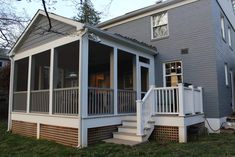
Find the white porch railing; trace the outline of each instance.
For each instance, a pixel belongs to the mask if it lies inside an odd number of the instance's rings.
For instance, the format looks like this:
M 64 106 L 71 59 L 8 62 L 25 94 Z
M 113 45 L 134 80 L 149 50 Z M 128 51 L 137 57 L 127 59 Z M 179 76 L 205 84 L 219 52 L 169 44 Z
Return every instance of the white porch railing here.
M 96 88 L 90 87 L 88 89 L 88 115 L 91 116 L 98 115 L 102 115 L 113 114 L 114 110 L 114 93 L 113 89 L 100 88 Z
M 78 115 L 79 111 L 79 87 L 71 87 L 73 88 L 68 88 L 54 89 L 53 98 L 53 114 L 73 115 Z
M 118 112 L 119 114 L 126 113 L 136 113 L 136 91 L 128 90 L 120 90 L 119 88 L 118 93 Z
M 13 97 L 13 109 L 11 110 L 16 111 L 26 112 L 27 104 L 27 91 L 21 91 L 17 92 L 14 92 Z
M 181 84 L 179 84 L 178 87 L 169 87 L 157 88 L 151 87 L 143 99 L 137 101 L 137 134 L 139 135 L 143 135 L 144 133 L 144 128 L 148 125 L 148 121 L 150 121 L 152 116 L 158 114 L 165 114 L 167 115 L 174 114 L 178 116 L 194 115 L 199 113 L 203 113 L 203 97 L 202 88 L 200 87 L 194 88 L 193 86 L 185 87 Z
M 31 95 L 30 100 L 31 100 L 30 107 L 30 112 L 44 113 L 48 113 L 49 111 L 49 90 L 34 90 L 36 91 L 31 91 Z

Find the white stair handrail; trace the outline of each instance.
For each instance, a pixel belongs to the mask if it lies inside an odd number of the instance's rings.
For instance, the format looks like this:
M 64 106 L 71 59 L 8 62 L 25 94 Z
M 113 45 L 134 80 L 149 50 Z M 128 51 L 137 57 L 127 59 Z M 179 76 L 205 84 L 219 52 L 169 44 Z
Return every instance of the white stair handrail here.
M 148 102 L 152 97 L 154 101 L 154 97 L 153 94 L 155 86 L 151 86 L 150 88 L 142 100 L 138 100 L 136 101 L 137 105 L 137 135 L 141 135 L 140 136 L 144 135 L 144 128 L 146 124 L 147 124 L 151 117 L 153 113 L 153 108 L 154 104 L 153 104 L 154 102 L 153 101 L 150 105 L 149 102 L 147 105 L 146 102 Z M 147 111 L 145 109 L 146 107 L 150 107 L 151 109 Z M 146 111 L 148 112 L 148 114 L 144 114 L 144 111 Z

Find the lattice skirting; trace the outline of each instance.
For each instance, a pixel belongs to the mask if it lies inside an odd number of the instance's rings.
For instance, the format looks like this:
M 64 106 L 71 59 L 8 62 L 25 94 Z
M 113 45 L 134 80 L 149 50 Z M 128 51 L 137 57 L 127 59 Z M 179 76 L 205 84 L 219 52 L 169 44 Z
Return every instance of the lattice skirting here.
M 18 134 L 23 136 L 32 137 L 37 137 L 37 130 L 39 130 L 39 137 L 40 139 L 44 139 L 56 142 L 57 143 L 62 144 L 68 146 L 76 147 L 78 146 L 79 136 L 79 132 L 78 128 L 72 128 L 56 126 L 41 124 L 40 125 L 40 129 L 37 129 L 37 125 L 36 123 L 32 123 L 20 121 L 17 121 L 13 120 L 12 123 L 12 133 L 14 134 Z
M 179 131 L 178 127 L 168 126 L 155 126 L 154 130 L 151 136 L 151 138 L 152 138 L 158 141 L 163 142 L 170 141 L 174 142 L 178 142 L 179 140 Z
M 113 126 L 108 126 L 93 128 L 89 128 L 88 131 L 88 143 L 89 145 L 92 144 L 96 143 L 102 140 L 108 139 L 113 137 L 113 132 L 117 132 L 117 127 L 120 125 L 111 125 Z
M 32 137 L 37 137 L 37 124 L 35 123 L 30 123 L 21 121 L 17 121 L 13 120 L 12 123 L 12 133 L 14 134 L 18 134 L 23 136 Z

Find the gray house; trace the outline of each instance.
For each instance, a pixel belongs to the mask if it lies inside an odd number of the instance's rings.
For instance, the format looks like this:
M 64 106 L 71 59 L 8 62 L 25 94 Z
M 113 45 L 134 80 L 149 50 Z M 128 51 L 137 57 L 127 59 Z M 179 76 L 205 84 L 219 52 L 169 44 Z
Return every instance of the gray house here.
M 206 117 L 213 129 L 218 129 L 223 121 L 225 121 L 227 116 L 235 109 L 234 102 L 234 83 L 235 61 L 235 17 L 233 8 L 234 2 L 230 0 L 168 0 L 124 15 L 99 24 L 99 28 L 110 32 L 124 35 L 152 45 L 157 47 L 158 53 L 155 57 L 155 81 L 157 87 L 174 86 L 178 83 L 184 83 L 202 86 L 204 92 L 203 97 L 205 118 Z
M 11 62 L 11 70 L 8 130 L 21 135 L 51 140 L 67 145 L 77 147 L 83 147 L 101 140 L 114 143 L 133 145 L 147 141 L 151 136 L 159 140 L 168 140 L 182 142 L 187 142 L 188 132 L 191 126 L 196 127 L 205 126 L 205 116 L 212 127 L 217 129 L 234 108 L 234 83 L 233 79 L 235 67 L 234 42 L 234 35 L 235 21 L 231 1 L 197 0 L 171 0 L 157 4 L 130 13 L 103 23 L 95 28 L 55 14 L 49 13 L 52 27 L 50 31 L 46 13 L 40 9 L 35 15 L 33 19 L 10 52 Z

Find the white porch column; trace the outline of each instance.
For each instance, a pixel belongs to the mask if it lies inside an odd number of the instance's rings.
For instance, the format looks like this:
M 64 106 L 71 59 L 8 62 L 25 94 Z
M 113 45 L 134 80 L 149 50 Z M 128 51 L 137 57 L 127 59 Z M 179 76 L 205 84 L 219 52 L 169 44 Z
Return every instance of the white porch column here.
M 187 126 L 179 126 L 179 142 L 182 143 L 186 143 L 187 141 Z
M 203 88 L 202 87 L 198 87 L 198 88 L 200 91 L 200 109 L 201 113 L 204 113 L 203 108 Z
M 185 116 L 184 111 L 184 87 L 182 83 L 180 83 L 179 85 L 178 83 L 179 97 L 179 116 Z
M 11 57 L 11 63 L 10 76 L 10 80 L 9 95 L 9 102 L 8 117 L 8 127 L 7 131 L 10 131 L 12 127 L 11 117 L 13 102 L 13 93 L 14 89 L 13 87 L 14 83 L 13 85 L 14 79 L 14 73 L 15 63 L 13 59 Z
M 51 49 L 50 60 L 50 76 L 49 91 L 49 115 L 52 115 L 53 113 L 53 80 L 54 74 L 53 76 L 54 72 L 54 48 Z
M 118 113 L 118 100 L 117 102 L 118 96 L 118 77 L 117 79 L 118 75 L 118 54 L 117 54 L 118 52 L 117 47 L 114 47 L 113 49 L 113 53 L 111 53 L 110 58 L 110 84 L 111 86 L 114 90 L 114 115 L 117 115 Z
M 29 113 L 30 111 L 30 104 L 31 90 L 31 75 L 32 69 L 31 71 L 32 67 L 32 56 L 29 56 L 28 71 L 28 77 L 27 92 L 27 102 L 26 113 Z
M 79 108 L 80 122 L 79 133 L 80 137 L 80 141 L 79 142 L 81 147 L 86 147 L 88 143 L 87 136 L 87 128 L 85 124 L 85 121 L 83 121 L 83 118 L 86 118 L 88 115 L 88 65 L 89 59 L 88 61 L 89 51 L 89 46 L 88 35 L 86 34 L 81 38 L 80 43 L 80 50 L 79 69 L 79 73 L 80 71 L 79 78 Z
M 137 96 L 137 100 L 141 100 L 141 85 L 140 87 L 141 83 L 140 84 L 141 81 L 141 74 L 140 69 L 141 71 L 139 63 L 139 55 L 136 55 L 136 86 Z

